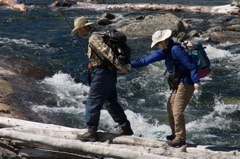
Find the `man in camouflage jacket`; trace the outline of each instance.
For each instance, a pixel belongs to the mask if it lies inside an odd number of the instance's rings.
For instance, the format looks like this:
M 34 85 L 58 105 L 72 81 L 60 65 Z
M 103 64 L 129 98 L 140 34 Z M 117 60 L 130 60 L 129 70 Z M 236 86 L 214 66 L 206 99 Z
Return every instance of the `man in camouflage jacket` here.
M 87 99 L 86 106 L 86 113 L 85 120 L 86 118 L 87 131 L 83 134 L 78 134 L 78 139 L 85 141 L 96 141 L 98 138 L 97 133 L 100 116 L 100 112 L 104 104 L 106 104 L 106 108 L 109 113 L 113 119 L 121 127 L 117 133 L 120 135 L 132 135 L 133 133 L 129 122 L 125 114 L 123 108 L 119 104 L 117 100 L 116 75 L 116 70 L 119 69 L 121 73 L 127 73 L 128 69 L 127 65 L 123 65 L 119 62 L 117 58 L 114 58 L 114 54 L 112 50 L 103 40 L 104 32 L 93 32 L 92 23 L 89 23 L 85 17 L 80 17 L 74 20 L 74 28 L 72 31 L 73 34 L 76 33 L 83 37 L 89 37 L 89 41 L 87 55 L 90 61 L 92 68 L 92 78 L 90 86 L 90 90 L 89 95 Z M 109 63 L 111 63 L 114 69 L 110 69 Z

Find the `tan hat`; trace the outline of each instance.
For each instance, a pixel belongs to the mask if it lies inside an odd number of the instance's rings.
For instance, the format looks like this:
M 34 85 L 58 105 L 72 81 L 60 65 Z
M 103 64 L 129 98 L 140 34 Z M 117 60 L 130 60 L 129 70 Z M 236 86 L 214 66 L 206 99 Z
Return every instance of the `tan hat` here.
M 76 18 L 74 21 L 74 29 L 72 30 L 72 34 L 75 34 L 77 30 L 83 27 L 93 24 L 94 23 L 89 23 L 85 17 L 83 15 L 82 17 Z
M 152 36 L 152 41 L 151 48 L 157 44 L 159 42 L 163 41 L 167 39 L 172 35 L 172 31 L 167 29 L 168 30 L 156 31 Z

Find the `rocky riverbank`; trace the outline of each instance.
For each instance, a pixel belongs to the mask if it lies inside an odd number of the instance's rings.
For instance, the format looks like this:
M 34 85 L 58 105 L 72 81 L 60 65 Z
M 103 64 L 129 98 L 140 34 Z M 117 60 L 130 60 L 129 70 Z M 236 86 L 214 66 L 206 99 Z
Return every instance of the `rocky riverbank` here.
M 5 68 L 0 67 L 0 92 L 0 101 L 1 99 L 0 108 L 0 113 L 2 117 L 7 117 L 18 118 L 23 115 L 22 114 L 19 110 L 10 105 L 4 103 L 8 103 L 8 96 L 9 96 L 14 93 L 13 89 L 11 85 L 7 80 L 7 77 L 11 76 L 15 76 L 17 75 L 13 72 L 9 70 L 3 69 Z M 10 102 L 9 104 L 11 104 Z

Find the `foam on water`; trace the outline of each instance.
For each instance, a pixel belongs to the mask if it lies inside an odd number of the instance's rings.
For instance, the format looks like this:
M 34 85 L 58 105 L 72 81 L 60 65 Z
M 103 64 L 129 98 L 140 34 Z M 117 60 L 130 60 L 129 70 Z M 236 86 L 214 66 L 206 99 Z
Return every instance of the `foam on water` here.
M 234 124 L 230 117 L 229 119 L 227 116 L 239 111 L 240 111 L 240 105 L 238 104 L 225 104 L 220 102 L 218 98 L 216 98 L 215 101 L 215 105 L 212 111 L 208 114 L 197 120 L 196 120 L 189 122 L 186 126 L 188 133 L 198 138 L 208 138 L 217 137 L 217 135 L 214 135 L 209 132 L 209 130 L 213 129 L 218 130 L 218 131 L 223 133 L 226 132 L 231 131 L 231 125 Z
M 86 100 L 89 89 L 89 87 L 80 83 L 75 83 L 73 78 L 70 75 L 60 72 L 54 75 L 55 76 L 45 78 L 41 83 L 46 85 L 46 91 L 56 94 L 58 102 L 57 103 L 57 107 L 39 106 L 33 106 L 33 110 L 37 112 L 43 112 L 60 113 L 58 112 L 67 113 L 71 113 L 75 114 L 86 111 L 84 110 L 85 106 L 84 103 Z
M 147 119 L 140 114 L 134 112 L 130 110 L 125 110 L 125 112 L 131 124 L 132 129 L 133 129 L 135 137 L 136 136 L 140 136 L 152 139 L 159 140 L 165 140 L 165 136 L 170 134 L 170 127 L 164 124 L 161 125 L 156 119 L 155 122 L 156 123 L 150 124 L 149 119 Z M 104 125 L 104 127 L 108 127 L 109 131 L 110 131 L 114 132 L 115 126 L 116 128 L 116 124 L 113 120 L 109 114 L 106 110 L 102 110 L 101 113 L 101 119 L 100 119 Z
M 47 91 L 52 92 L 58 96 L 58 105 L 54 107 L 50 107 L 45 105 L 32 105 L 32 110 L 39 113 L 56 113 L 79 114 L 85 114 L 85 104 L 82 102 L 86 100 L 89 91 L 89 87 L 80 83 L 75 83 L 73 78 L 70 75 L 60 72 L 51 77 L 46 78 L 41 82 L 46 85 L 47 85 L 48 89 Z M 166 125 L 160 125 L 156 119 L 154 124 L 151 124 L 147 121 L 150 120 L 145 118 L 140 114 L 136 113 L 128 109 L 124 111 L 131 123 L 133 129 L 136 136 L 142 136 L 153 139 L 164 139 L 166 135 L 170 133 L 170 128 Z M 113 132 L 115 131 L 116 124 L 106 110 L 101 111 L 100 128 L 106 128 L 108 131 Z M 66 101 L 63 103 L 68 103 L 68 105 L 62 105 L 63 101 Z M 140 102 L 144 102 L 143 98 Z
M 77 108 L 72 106 L 68 107 L 51 107 L 44 105 L 32 105 L 32 109 L 34 112 L 49 113 L 60 113 L 75 114 L 79 114 L 84 112 L 84 110 L 82 109 Z
M 16 45 L 15 44 L 26 47 L 34 49 L 37 49 L 46 51 L 53 52 L 54 50 L 54 48 L 50 47 L 49 44 L 41 44 L 35 43 L 29 40 L 25 39 L 17 39 L 1 38 L 0 36 L 0 44 L 5 44 L 9 45 L 12 44 Z
M 206 48 L 205 50 L 210 60 L 217 59 L 221 58 L 232 57 L 232 56 L 231 52 L 230 52 L 226 50 L 219 49 L 215 47 L 208 44 L 207 46 L 206 44 Z
M 85 113 L 85 102 L 89 91 L 89 87 L 81 83 L 76 83 L 72 77 L 68 74 L 59 72 L 54 75 L 54 76 L 46 78 L 42 81 L 42 84 L 46 85 L 46 91 L 56 94 L 58 98 L 57 106 L 52 107 L 44 105 L 33 105 L 32 109 L 36 112 L 51 113 L 59 113 L 74 114 L 83 116 Z M 196 120 L 190 122 L 186 124 L 187 132 L 191 137 L 186 138 L 191 142 L 195 142 L 195 137 L 196 139 L 203 138 L 217 138 L 216 134 L 213 135 L 207 131 L 210 129 L 215 129 L 225 131 L 229 131 L 232 120 L 225 117 L 227 113 L 230 114 L 240 110 L 240 106 L 231 104 L 231 105 L 224 104 L 219 102 L 220 100 L 216 97 L 215 104 L 213 110 L 203 117 Z M 171 133 L 170 127 L 168 125 L 160 123 L 159 120 L 144 116 L 143 114 L 137 113 L 129 109 L 126 109 L 125 112 L 130 122 L 136 136 L 141 136 L 152 139 L 159 140 L 165 140 L 165 137 Z M 160 79 L 159 78 L 158 71 L 163 72 L 158 66 L 162 67 L 162 64 L 158 64 L 154 65 L 150 65 L 149 68 L 144 70 L 143 76 L 133 78 L 130 82 L 126 77 L 119 77 L 117 81 L 121 83 L 124 81 L 129 82 L 130 86 L 121 85 L 125 88 L 130 90 L 133 83 L 139 83 L 146 91 L 148 93 L 149 84 L 153 82 L 158 83 Z M 107 111 L 103 109 L 101 112 L 100 122 L 99 128 L 110 132 L 114 132 L 117 125 L 113 120 Z M 207 52 L 211 59 L 223 58 L 232 56 L 230 52 L 223 50 L 207 45 Z M 162 91 L 155 91 L 155 97 L 162 96 L 168 98 L 171 92 L 167 87 Z M 147 105 L 146 101 L 145 96 L 133 99 L 140 105 Z M 130 101 L 124 98 L 119 98 L 121 103 L 123 103 L 128 106 L 131 106 Z M 131 96 L 135 96 L 136 92 L 130 91 Z M 206 78 L 205 81 L 206 82 L 211 79 Z

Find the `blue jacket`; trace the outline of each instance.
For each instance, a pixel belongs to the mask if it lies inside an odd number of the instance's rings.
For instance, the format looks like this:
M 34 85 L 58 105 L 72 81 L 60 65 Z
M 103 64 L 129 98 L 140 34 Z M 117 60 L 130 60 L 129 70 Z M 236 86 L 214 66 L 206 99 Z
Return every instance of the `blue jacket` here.
M 171 52 L 166 50 L 170 50 L 171 47 L 173 62 L 174 60 L 176 72 L 189 71 L 190 73 L 190 77 L 187 77 L 181 78 L 181 83 L 191 84 L 192 85 L 195 83 L 200 82 L 196 65 L 189 55 L 188 54 L 181 45 L 174 43 L 173 40 L 171 40 L 168 45 L 167 49 L 163 50 L 159 49 L 153 52 L 149 55 L 139 60 L 135 60 L 131 61 L 131 64 L 132 68 L 137 68 L 146 66 L 150 64 L 158 61 L 165 60 L 165 65 L 169 73 L 173 73 L 173 65 L 168 54 Z

